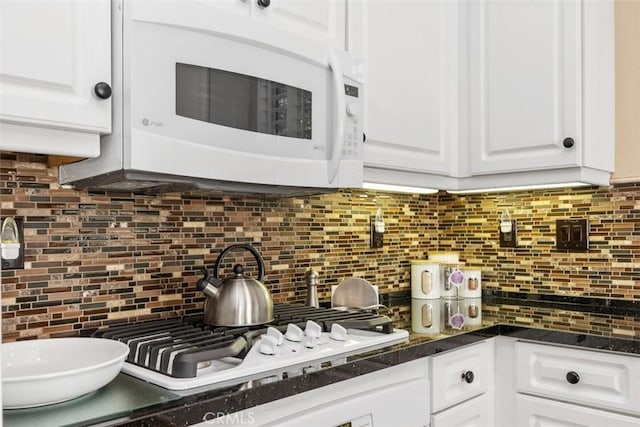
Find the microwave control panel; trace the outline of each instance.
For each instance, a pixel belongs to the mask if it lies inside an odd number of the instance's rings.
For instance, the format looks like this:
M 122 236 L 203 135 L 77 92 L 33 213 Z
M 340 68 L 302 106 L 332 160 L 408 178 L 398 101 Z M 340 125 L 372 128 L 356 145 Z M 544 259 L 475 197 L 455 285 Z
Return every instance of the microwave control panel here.
M 362 116 L 362 92 L 361 87 L 350 84 L 345 84 L 346 106 L 345 139 L 342 156 L 347 159 L 360 159 L 363 155 L 362 149 L 363 139 Z

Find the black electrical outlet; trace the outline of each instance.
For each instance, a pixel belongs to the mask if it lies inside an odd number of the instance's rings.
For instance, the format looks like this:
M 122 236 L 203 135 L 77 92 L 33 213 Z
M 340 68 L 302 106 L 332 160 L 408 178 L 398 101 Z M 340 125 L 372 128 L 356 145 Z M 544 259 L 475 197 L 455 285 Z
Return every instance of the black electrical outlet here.
M 560 250 L 575 251 L 584 251 L 588 250 L 589 244 L 589 227 L 587 219 L 560 219 L 556 221 L 556 248 Z

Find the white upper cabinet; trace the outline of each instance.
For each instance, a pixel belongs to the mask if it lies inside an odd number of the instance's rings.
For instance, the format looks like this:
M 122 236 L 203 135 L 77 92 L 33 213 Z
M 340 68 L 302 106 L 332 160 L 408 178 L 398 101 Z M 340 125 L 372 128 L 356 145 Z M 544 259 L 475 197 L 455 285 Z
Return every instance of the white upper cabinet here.
M 470 65 L 470 84 L 469 89 L 471 174 L 477 174 L 580 165 L 581 161 L 579 147 L 582 143 L 580 127 L 580 27 L 578 2 L 555 0 L 541 2 L 537 0 L 512 2 L 479 0 L 470 3 L 469 51 Z
M 450 175 L 457 137 L 458 121 L 457 85 L 458 81 L 458 1 L 420 1 L 404 0 L 391 2 L 383 0 L 350 1 L 349 51 L 363 57 L 365 65 L 365 101 L 364 122 L 366 138 L 364 155 L 365 176 L 373 170 L 392 170 L 443 175 Z
M 614 21 L 612 0 L 585 1 L 573 0 L 483 0 L 414 1 L 355 0 L 349 3 L 348 47 L 351 51 L 364 57 L 365 65 L 365 181 L 375 180 L 389 184 L 428 185 L 444 189 L 466 190 L 514 185 L 534 185 L 579 182 L 607 185 L 614 166 Z
M 461 35 L 467 47 L 468 75 L 462 75 L 468 89 L 461 99 L 468 105 L 467 129 L 460 141 L 461 151 L 469 153 L 469 164 L 462 167 L 462 176 L 582 168 L 571 180 L 580 180 L 587 176 L 596 183 L 607 184 L 614 165 L 614 60 L 613 5 L 611 1 L 526 0 L 516 1 L 475 0 L 468 3 L 468 23 Z M 536 175 L 521 174 L 533 184 L 538 183 Z
M 254 18 L 265 22 L 278 28 L 306 38 L 311 38 L 342 50 L 346 48 L 346 0 L 307 0 L 303 1 L 297 0 L 246 0 L 252 3 L 251 13 Z
M 1 48 L 0 53 L 0 123 L 2 134 L 0 149 L 91 157 L 99 155 L 99 134 L 111 133 L 111 100 L 109 96 L 111 82 L 110 5 L 109 0 L 1 0 L 0 5 Z

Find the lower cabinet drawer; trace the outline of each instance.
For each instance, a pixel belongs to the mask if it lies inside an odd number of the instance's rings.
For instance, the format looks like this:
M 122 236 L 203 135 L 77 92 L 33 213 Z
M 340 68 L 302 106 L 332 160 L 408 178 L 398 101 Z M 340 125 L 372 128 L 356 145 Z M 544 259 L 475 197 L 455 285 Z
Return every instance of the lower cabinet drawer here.
M 640 413 L 640 357 L 618 355 L 601 352 L 522 342 L 517 342 L 516 347 L 517 391 L 598 408 L 620 411 L 636 415 Z
M 486 392 L 493 377 L 493 341 L 486 341 L 461 348 L 454 351 L 435 356 L 430 361 L 430 375 L 432 387 L 431 392 L 432 412 L 438 412 L 446 408 Z
M 640 426 L 640 418 L 622 415 L 546 399 L 523 395 L 518 395 L 516 399 L 516 411 L 517 427 L 636 427 Z
M 492 404 L 488 395 L 484 394 L 454 406 L 437 414 L 431 416 L 431 427 L 491 427 L 495 425 L 493 417 Z

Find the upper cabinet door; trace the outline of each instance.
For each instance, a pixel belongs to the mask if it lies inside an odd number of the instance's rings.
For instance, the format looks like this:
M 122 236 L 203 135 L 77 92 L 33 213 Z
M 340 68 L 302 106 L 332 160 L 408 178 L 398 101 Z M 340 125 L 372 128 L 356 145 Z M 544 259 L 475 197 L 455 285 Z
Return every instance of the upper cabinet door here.
M 342 50 L 346 49 L 346 0 L 248 0 L 252 3 L 252 16 L 257 19 L 262 20 L 279 29 L 294 33 L 295 35 L 313 39 Z
M 444 175 L 451 174 L 452 149 L 457 146 L 458 46 L 458 1 L 449 0 L 437 1 L 402 0 L 398 1 L 370 0 L 350 3 L 350 14 L 361 17 L 356 23 L 350 22 L 350 51 L 365 58 L 365 111 L 364 124 L 366 137 L 364 157 L 365 167 Z
M 468 138 L 470 153 L 470 171 L 472 175 L 574 166 L 581 166 L 582 157 L 581 110 L 581 2 L 560 0 L 474 0 L 469 2 L 468 49 L 469 69 L 469 117 Z
M 0 5 L 1 50 L 0 73 L 0 94 L 1 102 L 0 121 L 12 124 L 30 124 L 66 130 L 77 130 L 94 133 L 111 133 L 111 98 L 101 99 L 94 91 L 95 85 L 101 82 L 111 85 L 110 0 L 1 0 Z M 101 96 L 106 97 L 104 90 Z

